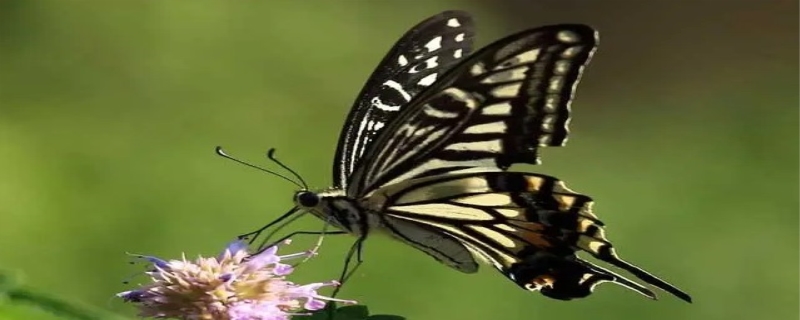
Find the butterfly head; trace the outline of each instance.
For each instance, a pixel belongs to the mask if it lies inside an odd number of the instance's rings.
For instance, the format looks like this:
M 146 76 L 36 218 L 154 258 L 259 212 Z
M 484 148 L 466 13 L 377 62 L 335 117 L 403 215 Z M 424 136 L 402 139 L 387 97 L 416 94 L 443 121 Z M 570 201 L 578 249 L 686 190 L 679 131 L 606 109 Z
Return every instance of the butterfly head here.
M 358 206 L 353 200 L 346 197 L 344 190 L 335 188 L 313 191 L 304 188 L 296 192 L 293 199 L 296 207 L 302 210 L 310 213 L 335 227 L 350 232 L 357 233 L 361 231 L 359 222 L 363 220 L 362 210 Z
M 306 190 L 302 190 L 295 193 L 294 200 L 295 204 L 301 208 L 306 209 L 312 209 L 317 207 L 321 203 L 321 198 L 319 194 L 311 191 Z

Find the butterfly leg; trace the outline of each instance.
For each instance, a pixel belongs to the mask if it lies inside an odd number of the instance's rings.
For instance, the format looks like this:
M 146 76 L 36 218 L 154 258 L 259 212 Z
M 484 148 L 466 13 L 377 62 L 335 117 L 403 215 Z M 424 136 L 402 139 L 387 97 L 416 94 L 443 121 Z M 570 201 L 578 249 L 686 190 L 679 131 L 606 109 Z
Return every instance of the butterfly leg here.
M 363 247 L 363 243 L 366 238 L 366 235 L 361 235 L 355 242 L 351 247 L 347 254 L 344 266 L 341 274 L 338 281 L 340 285 L 335 288 L 331 296 L 331 297 L 335 297 L 341 289 L 346 281 L 350 278 L 363 262 L 362 251 Z M 355 265 L 350 269 L 351 262 L 355 256 L 356 260 Z
M 343 269 L 338 281 L 339 285 L 334 290 L 331 294 L 331 298 L 335 298 L 337 296 L 343 285 L 358 268 L 363 262 L 362 255 L 363 243 L 366 238 L 366 235 L 360 235 L 358 238 L 348 251 Z M 332 301 L 326 305 L 325 311 L 328 315 L 326 319 L 331 320 L 335 319 L 336 307 L 336 303 Z M 357 259 L 354 267 L 350 270 L 350 264 L 354 257 Z

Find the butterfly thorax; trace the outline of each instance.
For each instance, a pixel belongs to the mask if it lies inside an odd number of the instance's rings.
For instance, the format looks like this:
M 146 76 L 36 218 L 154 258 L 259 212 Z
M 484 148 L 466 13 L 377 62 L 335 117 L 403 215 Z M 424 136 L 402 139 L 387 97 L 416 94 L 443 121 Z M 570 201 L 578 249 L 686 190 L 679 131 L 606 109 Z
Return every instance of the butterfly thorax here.
M 357 200 L 347 196 L 344 190 L 336 188 L 332 188 L 317 192 L 305 190 L 298 191 L 295 195 L 294 200 L 296 205 L 302 209 L 307 210 L 322 220 L 336 227 L 355 235 L 361 235 L 367 233 L 369 229 L 378 227 L 379 223 L 375 215 L 371 215 L 367 214 L 367 208 Z

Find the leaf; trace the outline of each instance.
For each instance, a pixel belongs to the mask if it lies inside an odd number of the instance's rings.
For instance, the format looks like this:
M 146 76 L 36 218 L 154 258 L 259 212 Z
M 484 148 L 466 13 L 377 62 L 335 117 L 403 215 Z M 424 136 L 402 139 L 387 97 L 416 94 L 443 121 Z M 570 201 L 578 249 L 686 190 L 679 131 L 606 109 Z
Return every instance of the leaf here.
M 296 316 L 292 319 L 313 320 L 404 320 L 404 317 L 393 315 L 371 315 L 370 317 L 368 307 L 363 305 L 352 305 L 337 307 L 335 303 L 329 303 L 324 309 L 320 310 L 309 316 Z
M 351 305 L 339 307 L 336 311 L 336 319 L 339 319 L 340 316 L 343 319 L 365 319 L 369 317 L 368 307 L 361 305 Z
M 367 318 L 369 320 L 405 320 L 406 318 L 401 316 L 395 315 L 374 315 Z

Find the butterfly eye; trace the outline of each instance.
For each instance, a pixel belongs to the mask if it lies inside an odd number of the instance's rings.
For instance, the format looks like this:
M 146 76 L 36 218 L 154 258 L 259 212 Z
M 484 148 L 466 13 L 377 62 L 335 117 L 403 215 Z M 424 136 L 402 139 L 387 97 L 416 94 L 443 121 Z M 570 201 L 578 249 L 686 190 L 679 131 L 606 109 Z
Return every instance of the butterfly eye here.
M 308 208 L 315 207 L 319 204 L 320 200 L 319 196 L 312 192 L 305 191 L 301 191 L 297 193 L 295 198 L 298 205 Z

